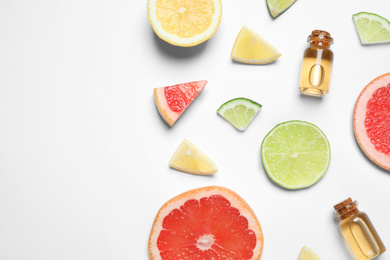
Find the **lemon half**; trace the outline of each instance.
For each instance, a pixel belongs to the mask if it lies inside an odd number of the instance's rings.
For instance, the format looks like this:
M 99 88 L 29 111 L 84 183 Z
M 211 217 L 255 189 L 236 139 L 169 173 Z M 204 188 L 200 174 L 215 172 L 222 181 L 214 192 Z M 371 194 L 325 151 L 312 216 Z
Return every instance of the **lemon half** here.
M 147 5 L 147 11 L 149 20 L 156 34 L 163 40 L 173 45 L 185 47 L 195 46 L 207 40 L 213 36 L 219 26 L 222 14 L 222 5 L 221 0 L 148 0 Z

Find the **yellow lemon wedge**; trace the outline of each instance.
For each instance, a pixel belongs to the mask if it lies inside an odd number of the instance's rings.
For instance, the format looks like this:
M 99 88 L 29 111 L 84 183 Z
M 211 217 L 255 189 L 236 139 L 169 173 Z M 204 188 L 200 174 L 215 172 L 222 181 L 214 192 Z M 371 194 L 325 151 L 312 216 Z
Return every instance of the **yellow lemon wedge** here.
M 245 26 L 243 26 L 235 41 L 232 51 L 231 55 L 232 59 L 242 63 L 255 64 L 266 64 L 271 62 L 275 60 L 281 56 L 280 52 L 270 43 L 255 32 Z
M 188 173 L 200 175 L 210 175 L 216 173 L 218 170 L 216 166 L 212 160 L 198 148 L 187 140 L 184 139 L 173 155 L 169 163 L 169 166 L 177 170 Z
M 173 45 L 184 47 L 189 47 L 197 45 L 207 40 L 213 36 L 219 26 L 222 14 L 222 5 L 221 0 L 165 0 L 148 0 L 147 5 L 147 12 L 149 20 L 156 34 L 163 40 Z
M 305 246 L 301 249 L 298 260 L 321 260 L 319 256 L 312 250 L 309 248 Z

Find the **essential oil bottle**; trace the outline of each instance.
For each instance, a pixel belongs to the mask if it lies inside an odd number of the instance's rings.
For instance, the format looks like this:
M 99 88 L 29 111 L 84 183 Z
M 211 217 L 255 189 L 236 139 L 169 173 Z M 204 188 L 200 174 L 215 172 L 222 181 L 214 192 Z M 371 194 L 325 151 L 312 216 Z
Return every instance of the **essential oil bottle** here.
M 386 249 L 383 243 L 371 222 L 366 213 L 360 212 L 357 207 L 358 203 L 349 198 L 334 206 L 335 214 L 339 219 L 339 228 L 351 252 L 356 260 L 365 260 L 374 259 L 386 251 Z
M 331 44 L 333 44 L 333 39 L 328 32 L 321 30 L 314 30 L 311 35 L 309 35 L 307 40 L 310 46 L 305 50 L 301 69 L 299 87 L 303 94 L 320 97 L 328 93 L 332 70 L 334 53 L 329 49 Z

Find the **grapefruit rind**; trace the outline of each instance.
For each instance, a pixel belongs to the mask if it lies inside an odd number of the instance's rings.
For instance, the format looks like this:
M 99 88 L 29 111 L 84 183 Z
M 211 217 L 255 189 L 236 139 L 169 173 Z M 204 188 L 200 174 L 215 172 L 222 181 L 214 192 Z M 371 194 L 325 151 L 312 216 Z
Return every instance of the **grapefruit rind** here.
M 190 142 L 187 140 L 185 138 L 176 150 L 171 159 L 169 163 L 169 166 L 174 169 L 184 172 L 192 174 L 201 175 L 210 175 L 215 173 L 218 172 L 218 169 L 214 162 L 203 152 L 198 148 Z M 199 170 L 195 170 L 189 169 L 182 165 L 182 166 L 175 163 L 176 156 L 177 156 L 179 151 L 181 150 L 184 145 L 187 145 L 192 149 L 198 154 L 197 156 L 201 161 L 199 162 L 197 159 L 197 163 L 202 163 L 200 164 L 202 165 L 197 165 Z
M 378 77 L 373 80 L 363 89 L 358 98 L 355 105 L 353 116 L 353 125 L 354 129 L 355 137 L 359 145 L 365 154 L 375 163 L 379 166 L 389 171 L 390 171 L 390 156 L 387 155 L 378 151 L 372 143 L 367 134 L 365 126 L 365 119 L 367 102 L 371 99 L 372 95 L 378 88 L 386 86 L 390 83 L 390 73 L 386 73 Z
M 259 222 L 255 214 L 248 204 L 237 194 L 231 190 L 220 186 L 210 186 L 208 187 L 203 187 L 188 191 L 177 196 L 168 201 L 161 207 L 156 216 L 153 224 L 149 239 L 148 246 L 150 258 L 152 260 L 161 260 L 160 252 L 157 246 L 157 241 L 162 228 L 162 224 L 165 217 L 173 210 L 179 208 L 187 201 L 193 199 L 199 200 L 204 197 L 209 197 L 213 195 L 220 195 L 226 198 L 230 202 L 231 206 L 237 208 L 240 212 L 248 221 L 248 228 L 255 232 L 257 241 L 256 246 L 253 250 L 253 257 L 249 260 L 258 260 L 260 259 L 263 247 L 263 233 Z
M 164 88 L 155 88 L 154 91 L 154 96 L 156 105 L 161 116 L 165 121 L 168 125 L 172 127 L 173 125 L 180 116 L 183 113 L 177 113 L 172 111 L 169 107 L 165 97 L 165 92 Z
M 200 44 L 208 40 L 214 35 L 218 28 L 221 21 L 222 13 L 222 4 L 221 0 L 213 0 L 214 4 L 214 14 L 212 18 L 212 22 L 208 28 L 203 32 L 193 37 L 180 37 L 176 35 L 172 34 L 168 32 L 162 27 L 161 23 L 158 19 L 156 13 L 156 6 L 155 4 L 156 0 L 147 0 L 147 14 L 150 22 L 154 31 L 159 38 L 173 45 L 183 47 L 192 47 Z

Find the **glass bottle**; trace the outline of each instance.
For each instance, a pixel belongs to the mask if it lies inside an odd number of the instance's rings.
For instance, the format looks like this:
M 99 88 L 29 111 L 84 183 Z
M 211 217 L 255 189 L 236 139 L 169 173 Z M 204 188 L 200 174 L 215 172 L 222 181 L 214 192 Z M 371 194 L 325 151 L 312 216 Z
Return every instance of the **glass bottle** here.
M 333 39 L 328 32 L 320 30 L 314 30 L 311 35 L 309 35 L 307 40 L 311 46 L 305 50 L 301 70 L 299 87 L 302 92 L 307 95 L 319 97 L 328 93 L 333 63 L 333 52 L 329 48 L 333 41 Z
M 335 214 L 339 219 L 339 228 L 351 252 L 356 260 L 365 260 L 374 259 L 386 251 L 386 248 L 372 224 L 366 213 L 360 212 L 357 207 L 358 203 L 349 198 L 334 206 Z

